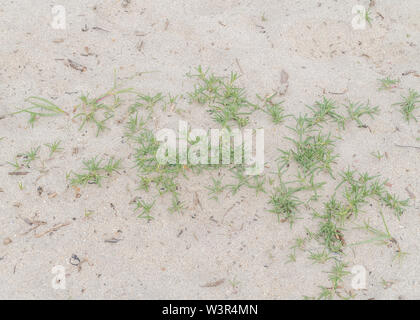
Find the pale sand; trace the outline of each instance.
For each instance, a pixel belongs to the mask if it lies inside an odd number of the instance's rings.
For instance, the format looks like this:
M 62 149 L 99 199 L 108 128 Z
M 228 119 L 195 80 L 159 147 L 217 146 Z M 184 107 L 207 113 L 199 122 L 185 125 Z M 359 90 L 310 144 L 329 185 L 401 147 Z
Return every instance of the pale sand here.
M 252 98 L 255 93 L 267 94 L 278 87 L 281 69 L 289 73 L 289 86 L 284 98 L 287 112 L 297 114 L 325 94 L 341 103 L 349 99 L 369 102 L 380 107 L 381 113 L 375 120 L 365 119 L 370 130 L 350 125 L 337 143 L 340 160 L 333 169 L 353 168 L 381 174 L 391 182 L 388 189 L 403 198 L 408 198 L 407 189 L 420 199 L 420 150 L 400 148 L 394 144 L 416 145 L 420 132 L 418 123 L 405 123 L 394 104 L 410 88 L 420 89 L 420 4 L 419 0 L 377 1 L 372 10 L 372 25 L 363 30 L 353 30 L 351 8 L 357 1 L 171 1 L 131 1 L 125 9 L 119 1 L 64 1 L 67 14 L 67 30 L 54 30 L 50 25 L 53 1 L 3 1 L 0 10 L 0 115 L 15 111 L 29 95 L 43 96 L 62 106 L 71 114 L 81 92 L 97 95 L 111 87 L 115 68 L 120 79 L 125 79 L 140 71 L 158 71 L 135 78 L 128 84 L 151 95 L 158 92 L 178 94 L 190 91 L 194 83 L 184 75 L 199 64 L 212 67 L 215 72 L 224 74 L 234 70 L 243 74 L 240 81 Z M 0 120 L 1 153 L 0 164 L 0 299 L 53 299 L 295 299 L 319 294 L 319 285 L 328 285 L 326 272 L 332 265 L 314 265 L 307 257 L 308 253 L 298 253 L 296 263 L 286 263 L 294 238 L 304 234 L 304 226 L 317 224 L 304 209 L 293 230 L 268 212 L 267 196 L 256 196 L 252 190 L 245 190 L 234 196 L 224 194 L 218 203 L 208 199 L 209 173 L 181 183 L 182 198 L 189 207 L 183 215 L 167 213 L 169 198 L 158 203 L 153 214 L 156 219 L 149 223 L 138 219 L 129 204 L 133 198 L 143 194 L 136 190 L 136 172 L 125 159 L 125 171 L 109 180 L 100 188 L 91 185 L 81 188 L 81 198 L 76 198 L 75 191 L 67 186 L 66 172 L 80 169 L 83 160 L 99 154 L 128 158 L 132 149 L 122 141 L 126 104 L 122 112 L 109 122 L 111 129 L 96 139 L 93 127 L 77 131 L 81 121 L 67 117 L 43 118 L 31 129 L 24 114 Z M 420 260 L 419 251 L 420 225 L 419 204 L 411 206 L 399 221 L 389 211 L 385 211 L 389 229 L 408 256 L 400 263 L 392 260 L 396 249 L 372 245 L 358 246 L 348 250 L 346 260 L 350 267 L 362 264 L 368 271 L 366 290 L 356 292 L 358 299 L 393 299 L 420 298 Z M 65 151 L 44 164 L 49 171 L 42 175 L 35 168 L 26 176 L 8 176 L 13 168 L 6 164 L 18 153 L 61 138 Z M 276 126 L 261 112 L 253 116 L 250 126 L 265 128 L 266 159 L 272 169 L 279 154 L 277 148 L 286 146 L 285 135 L 291 134 L 284 124 Z M 156 129 L 184 119 L 194 127 L 211 128 L 214 124 L 203 108 L 181 100 L 179 107 L 188 111 L 181 116 L 160 114 L 156 118 Z M 33 232 L 23 235 L 31 227 L 21 218 L 31 218 L 47 222 L 35 231 L 39 234 L 60 223 L 71 224 L 37 239 Z M 66 271 L 66 290 L 54 290 L 51 285 L 52 267 L 63 265 Z M 385 77 L 401 78 L 400 88 L 391 92 L 378 90 L 377 79 Z M 369 237 L 350 226 L 345 234 L 349 243 Z M 380 227 L 380 213 L 367 206 L 365 216 Z M 86 72 L 79 72 L 66 65 L 62 59 L 71 59 L 87 67 Z M 68 262 L 73 253 L 86 261 L 79 269 Z M 389 156 L 379 161 L 369 154 L 379 149 Z M 193 197 L 196 192 L 203 208 L 194 206 Z M 214 287 L 203 286 L 221 279 L 226 281 Z M 123 239 L 117 243 L 103 242 L 112 237 Z M 384 288 L 382 280 L 392 281 L 390 288 Z M 346 278 L 345 286 L 350 289 L 351 276 Z M 93 54 L 85 57 L 85 46 Z M 36 188 L 40 186 L 44 189 L 40 197 Z M 88 219 L 85 210 L 95 211 Z M 42 149 L 42 158 L 47 159 L 46 149 Z M 58 193 L 51 200 L 47 193 Z M 417 72 L 401 76 L 410 69 Z M 19 189 L 19 182 L 23 182 L 24 190 Z M 5 238 L 13 241 L 4 246 Z

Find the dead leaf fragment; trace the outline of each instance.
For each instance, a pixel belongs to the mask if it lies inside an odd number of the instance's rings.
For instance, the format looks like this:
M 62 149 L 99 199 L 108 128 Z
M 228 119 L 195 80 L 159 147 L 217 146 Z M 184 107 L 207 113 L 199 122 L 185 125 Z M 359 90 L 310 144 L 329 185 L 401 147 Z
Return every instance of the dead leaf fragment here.
M 225 281 L 225 279 L 221 279 L 214 282 L 212 282 L 206 283 L 207 284 L 200 286 L 203 287 L 216 287 L 224 283 Z
M 67 62 L 70 67 L 81 72 L 83 72 L 87 71 L 87 68 L 84 66 L 70 59 L 67 59 Z
M 51 199 L 56 197 L 57 195 L 57 193 L 55 192 L 51 192 L 53 193 L 48 193 L 48 197 Z
M 15 176 L 20 176 L 29 174 L 29 172 L 9 172 L 8 175 Z
M 107 239 L 103 242 L 108 243 L 117 243 L 121 241 L 123 239 L 119 239 L 112 237 L 114 238 L 108 239 Z
M 405 188 L 405 189 L 411 199 L 416 199 L 416 197 L 414 193 L 410 191 L 408 187 Z
M 194 195 L 193 199 L 194 207 L 200 206 L 198 207 L 202 208 L 200 209 L 203 210 L 203 208 L 197 192 L 195 192 Z
M 35 234 L 35 238 L 39 238 L 47 234 L 57 231 L 62 228 L 71 224 L 68 222 L 60 224 L 59 224 L 48 230 L 40 234 Z
M 4 239 L 3 242 L 4 245 L 8 245 L 13 242 L 12 241 L 9 237 L 8 237 Z
M 289 76 L 287 72 L 284 70 L 282 70 L 280 76 L 280 84 L 277 90 L 277 91 L 279 95 L 283 95 L 287 92 L 289 84 L 288 79 L 289 81 Z
M 144 41 L 141 41 L 137 43 L 136 47 L 139 52 L 141 52 L 144 46 Z

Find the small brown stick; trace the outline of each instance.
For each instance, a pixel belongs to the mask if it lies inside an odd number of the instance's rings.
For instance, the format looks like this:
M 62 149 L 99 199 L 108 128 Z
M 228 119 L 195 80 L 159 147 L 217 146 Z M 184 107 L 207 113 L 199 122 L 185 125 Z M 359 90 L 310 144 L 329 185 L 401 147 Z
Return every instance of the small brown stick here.
M 416 199 L 416 197 L 413 192 L 410 191 L 408 187 L 408 185 L 405 189 L 411 199 Z
M 57 225 L 54 227 L 40 234 L 35 234 L 35 238 L 39 238 L 43 236 L 52 232 L 53 232 L 57 231 L 63 227 L 70 225 L 69 221 L 68 223 L 67 221 L 66 223 L 64 223 Z
M 123 239 L 112 238 L 111 239 L 107 239 L 103 241 L 106 243 L 117 243 L 121 241 Z
M 21 176 L 29 174 L 29 172 L 9 172 L 8 175 L 15 176 Z
M 35 225 L 27 231 L 21 234 L 22 235 L 26 235 L 35 230 L 42 225 L 46 225 L 47 223 L 43 221 L 34 221 L 24 218 L 23 219 L 26 223 L 30 225 Z
M 205 284 L 206 285 L 202 285 L 199 287 L 216 287 L 224 283 L 225 281 L 225 279 L 222 279 L 218 280 L 214 282 L 210 282 Z
M 327 93 L 335 95 L 340 95 L 344 94 L 349 90 L 345 89 L 343 92 L 332 92 L 330 91 Z
M 95 26 L 93 27 L 92 28 L 92 29 L 97 30 L 103 31 L 106 32 L 111 32 L 107 30 L 100 27 Z
M 203 209 L 203 208 L 197 192 L 195 192 L 194 195 L 193 200 L 195 208 L 198 205 L 201 209 L 202 211 Z
M 221 223 L 223 223 L 226 216 L 235 206 L 237 204 L 234 204 L 228 209 L 227 210 L 222 218 Z
M 405 145 L 401 145 L 395 144 L 395 146 L 400 147 L 407 148 L 411 148 L 420 149 L 420 147 L 416 146 Z
M 242 75 L 243 73 L 244 75 L 243 69 L 242 69 L 240 64 L 238 58 L 235 58 L 236 64 L 237 64 L 239 69 Z
M 87 71 L 87 68 L 84 66 L 70 59 L 67 59 L 68 65 L 72 68 L 81 72 L 83 72 Z
M 414 70 L 408 70 L 410 71 L 403 72 L 402 75 L 403 76 L 410 75 L 408 74 L 416 73 L 416 71 Z

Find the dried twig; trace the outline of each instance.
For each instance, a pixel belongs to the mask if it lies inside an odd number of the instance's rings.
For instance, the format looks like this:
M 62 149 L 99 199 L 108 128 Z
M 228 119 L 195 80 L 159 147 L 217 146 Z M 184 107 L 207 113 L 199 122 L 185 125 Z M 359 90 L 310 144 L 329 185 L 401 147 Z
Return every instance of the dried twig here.
M 40 234 L 35 234 L 35 238 L 39 238 L 43 236 L 52 232 L 58 231 L 60 229 L 66 226 L 70 225 L 70 222 L 66 222 L 66 223 L 59 224 L 48 230 Z
M 394 146 L 405 148 L 411 148 L 420 149 L 420 147 L 418 146 L 403 145 L 394 144 L 396 145 Z
M 8 175 L 15 176 L 20 176 L 29 174 L 29 172 L 9 172 Z
M 72 68 L 81 72 L 85 72 L 87 69 L 86 67 L 70 59 L 67 59 L 68 65 Z
M 221 279 L 214 282 L 212 282 L 206 283 L 207 284 L 200 286 L 203 287 L 216 287 L 224 283 L 225 281 L 225 279 Z

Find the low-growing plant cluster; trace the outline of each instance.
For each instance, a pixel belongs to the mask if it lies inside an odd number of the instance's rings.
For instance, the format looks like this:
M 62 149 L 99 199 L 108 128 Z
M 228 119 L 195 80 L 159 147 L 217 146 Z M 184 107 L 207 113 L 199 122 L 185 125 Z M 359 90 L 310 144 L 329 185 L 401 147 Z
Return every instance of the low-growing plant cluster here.
M 194 73 L 186 75 L 195 82 L 193 91 L 186 94 L 191 105 L 204 105 L 213 120 L 222 128 L 231 131 L 234 126 L 242 128 L 248 125 L 251 116 L 256 112 L 261 112 L 271 117 L 273 124 L 279 125 L 285 122 L 292 135 L 285 137 L 290 147 L 279 149 L 276 170 L 265 175 L 251 176 L 246 174 L 244 164 L 195 164 L 189 160 L 185 161 L 177 154 L 174 163 L 160 163 L 156 157 L 160 144 L 153 130 L 152 121 L 158 112 L 174 111 L 176 105 L 185 95 L 165 95 L 160 92 L 152 95 L 137 92 L 130 88 L 122 89 L 115 80 L 112 88 L 99 97 L 90 98 L 88 94 L 82 94 L 73 119 L 79 122 L 79 129 L 91 124 L 96 127 L 96 136 L 104 132 L 110 119 L 114 117 L 117 109 L 125 113 L 125 137 L 132 149 L 132 165 L 138 174 L 138 190 L 143 195 L 132 202 L 134 211 L 140 219 L 153 220 L 153 210 L 155 203 L 168 197 L 171 204 L 167 211 L 180 212 L 186 209 L 182 192 L 182 185 L 188 179 L 205 171 L 210 171 L 211 184 L 206 187 L 209 199 L 216 201 L 226 192 L 234 196 L 244 187 L 255 192 L 256 196 L 264 196 L 269 206 L 268 211 L 276 216 L 279 222 L 288 222 L 291 228 L 301 219 L 308 218 L 315 222 L 315 228 L 306 228 L 304 236 L 296 238 L 288 262 L 296 262 L 297 252 L 305 252 L 314 263 L 331 264 L 331 269 L 328 273 L 329 286 L 320 286 L 320 295 L 311 298 L 328 299 L 338 297 L 345 299 L 355 296 L 343 287 L 343 279 L 347 274 L 346 250 L 353 246 L 369 243 L 383 244 L 395 247 L 398 259 L 405 255 L 395 238 L 390 233 L 383 210 L 392 211 L 399 220 L 410 203 L 387 191 L 387 181 L 380 176 L 348 169 L 338 170 L 339 154 L 335 151 L 342 132 L 355 124 L 359 129 L 367 128 L 365 121 L 379 114 L 379 108 L 370 104 L 350 101 L 342 105 L 326 96 L 307 107 L 307 113 L 296 115 L 286 114 L 284 104 L 277 94 L 256 95 L 256 102 L 250 102 L 247 91 L 238 85 L 239 75 L 233 72 L 228 77 L 218 76 L 199 66 Z M 122 161 L 113 157 L 104 158 L 97 156 L 83 161 L 81 170 L 67 174 L 68 183 L 74 186 L 101 185 L 115 173 L 121 174 Z M 26 99 L 32 105 L 13 114 L 26 113 L 30 115 L 29 122 L 32 126 L 41 117 L 68 113 L 48 100 L 36 97 Z M 417 120 L 414 113 L 419 107 L 420 95 L 410 88 L 408 95 L 398 104 L 406 121 Z M 35 147 L 27 152 L 17 155 L 14 161 L 8 163 L 17 170 L 30 166 L 39 157 L 40 147 Z M 351 225 L 373 237 L 353 243 L 346 242 L 346 235 Z M 371 226 L 366 212 L 373 204 L 380 214 L 383 227 Z M 50 157 L 63 150 L 61 140 L 43 145 L 48 148 Z M 382 91 L 394 88 L 399 81 L 386 78 L 380 80 Z M 124 104 L 120 97 L 121 93 L 134 95 L 134 102 L 125 110 L 121 110 Z M 183 137 L 190 147 L 200 142 L 200 138 L 193 141 L 188 139 L 189 128 Z M 335 188 L 333 194 L 326 194 L 324 188 L 327 183 L 333 183 Z M 222 171 L 229 172 L 229 182 L 225 183 L 220 175 Z M 380 160 L 385 156 L 376 150 L 373 156 Z M 230 150 L 230 156 L 233 163 L 235 150 Z M 219 173 L 215 179 L 211 171 Z M 243 159 L 242 146 L 240 151 Z

